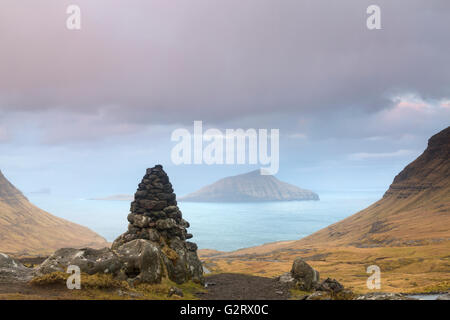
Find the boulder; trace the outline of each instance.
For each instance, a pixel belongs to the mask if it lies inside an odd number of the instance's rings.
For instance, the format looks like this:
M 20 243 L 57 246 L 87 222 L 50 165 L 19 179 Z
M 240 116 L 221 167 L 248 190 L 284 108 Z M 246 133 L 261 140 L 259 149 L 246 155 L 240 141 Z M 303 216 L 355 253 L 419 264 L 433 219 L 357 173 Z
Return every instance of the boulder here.
M 130 281 L 148 283 L 160 283 L 164 272 L 163 263 L 159 246 L 153 242 L 146 240 L 138 239 L 126 243 L 117 249 L 115 253 L 119 259 L 121 264 L 121 268 L 119 278 Z
M 20 262 L 16 261 L 4 253 L 0 253 L 0 282 L 6 283 L 15 282 L 27 282 L 33 278 L 34 274 L 34 270 L 23 266 Z
M 438 296 L 436 300 L 450 300 L 450 293 L 448 293 Z
M 100 250 L 89 248 L 78 249 L 70 248 L 64 248 L 58 250 L 48 258 L 38 267 L 37 272 L 39 274 L 46 274 L 54 272 L 66 272 L 69 265 L 75 265 L 79 267 L 82 272 L 90 275 L 100 273 L 117 275 L 120 270 L 122 265 L 118 258 L 111 249 L 107 248 L 101 249 Z
M 330 294 L 326 292 L 322 291 L 317 291 L 307 296 L 305 300 L 332 300 L 332 298 Z
M 169 289 L 168 296 L 168 297 L 172 297 L 174 295 L 181 297 L 185 296 L 184 295 L 182 290 L 176 287 L 172 287 Z
M 302 258 L 298 257 L 294 261 L 291 271 L 291 275 L 296 281 L 296 287 L 303 291 L 312 291 L 319 280 L 319 273 L 306 263 Z
M 326 279 L 317 285 L 316 284 L 315 290 L 320 291 L 324 291 L 329 292 L 335 294 L 340 292 L 344 290 L 344 286 L 337 281 L 337 280 L 329 278 Z

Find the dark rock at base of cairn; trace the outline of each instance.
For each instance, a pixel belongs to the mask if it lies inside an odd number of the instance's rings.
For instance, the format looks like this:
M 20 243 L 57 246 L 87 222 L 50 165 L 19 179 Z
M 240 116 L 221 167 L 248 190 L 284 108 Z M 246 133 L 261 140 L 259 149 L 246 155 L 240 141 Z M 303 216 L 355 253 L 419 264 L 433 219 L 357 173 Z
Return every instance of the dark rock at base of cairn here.
M 131 204 L 131 212 L 127 218 L 129 222 L 128 230 L 114 241 L 112 251 L 121 252 L 121 257 L 126 256 L 122 247 L 126 246 L 128 251 L 132 250 L 129 246 L 138 245 L 142 248 L 142 243 L 134 240 L 143 240 L 151 242 L 150 246 L 157 252 L 152 258 L 160 261 L 162 267 L 161 275 L 153 278 L 148 275 L 145 270 L 138 274 L 144 273 L 145 282 L 160 282 L 161 277 L 167 276 L 176 283 L 182 283 L 189 280 L 204 283 L 202 265 L 197 255 L 197 245 L 186 240 L 193 237 L 186 231 L 190 224 L 182 218 L 182 214 L 177 205 L 176 196 L 168 177 L 161 165 L 157 165 L 153 168 L 148 169 L 135 194 L 135 199 Z M 135 269 L 139 269 L 139 262 L 134 261 Z M 154 269 L 159 270 L 155 264 Z

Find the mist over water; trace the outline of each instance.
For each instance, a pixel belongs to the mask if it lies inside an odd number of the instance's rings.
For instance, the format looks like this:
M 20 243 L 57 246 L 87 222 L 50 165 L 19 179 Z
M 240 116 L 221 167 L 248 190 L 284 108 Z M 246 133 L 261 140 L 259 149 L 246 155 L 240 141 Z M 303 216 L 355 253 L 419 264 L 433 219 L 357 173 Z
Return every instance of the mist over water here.
M 199 203 L 179 202 L 179 206 L 185 219 L 190 222 L 189 232 L 194 235 L 193 242 L 197 243 L 200 249 L 214 249 L 224 251 L 229 251 L 276 241 L 289 240 L 297 240 L 351 215 L 367 207 L 382 197 L 383 191 L 352 191 L 344 193 L 328 192 L 319 193 L 321 201 L 264 202 L 266 203 Z M 130 204 L 124 201 L 100 201 L 73 199 L 54 199 L 48 196 L 29 196 L 30 200 L 39 207 L 53 214 L 88 227 L 111 241 L 127 230 L 127 220 Z

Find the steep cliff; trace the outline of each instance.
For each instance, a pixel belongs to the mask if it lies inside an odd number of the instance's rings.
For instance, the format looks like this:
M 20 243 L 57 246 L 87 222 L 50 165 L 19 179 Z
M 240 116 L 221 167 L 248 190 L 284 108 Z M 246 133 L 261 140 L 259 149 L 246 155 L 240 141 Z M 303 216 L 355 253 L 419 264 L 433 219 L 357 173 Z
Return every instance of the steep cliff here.
M 310 244 L 327 243 L 335 245 L 375 246 L 394 245 L 408 245 L 440 242 L 450 239 L 450 126 L 429 139 L 427 150 L 414 161 L 404 168 L 396 177 L 382 199 L 358 213 L 348 218 L 319 231 L 301 240 L 302 244 Z

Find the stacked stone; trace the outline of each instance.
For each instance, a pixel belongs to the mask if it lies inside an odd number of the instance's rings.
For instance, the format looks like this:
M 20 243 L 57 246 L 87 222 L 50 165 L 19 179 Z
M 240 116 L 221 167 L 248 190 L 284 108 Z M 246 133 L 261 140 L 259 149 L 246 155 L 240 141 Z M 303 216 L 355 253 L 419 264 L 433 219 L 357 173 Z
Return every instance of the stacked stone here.
M 114 242 L 113 248 L 118 247 L 123 244 L 138 239 L 142 239 L 157 242 L 167 242 L 171 240 L 176 239 L 183 241 L 193 237 L 185 229 L 189 227 L 189 223 L 182 218 L 182 214 L 177 205 L 176 196 L 168 177 L 161 165 L 157 165 L 153 168 L 148 169 L 141 182 L 135 195 L 135 199 L 131 204 L 131 212 L 127 218 L 129 222 L 128 231 L 125 233 Z
M 192 281 L 204 284 L 203 269 L 202 264 L 197 255 L 197 244 L 185 240 L 193 237 L 185 230 L 190 226 L 183 218 L 176 201 L 176 196 L 167 176 L 160 164 L 148 170 L 138 188 L 131 206 L 131 212 L 128 216 L 129 225 L 128 230 L 114 241 L 111 249 L 94 250 L 89 248 L 79 249 L 68 248 L 59 250 L 42 263 L 38 271 L 41 275 L 57 271 L 65 272 L 65 268 L 70 265 L 78 265 L 82 272 L 90 274 L 101 273 L 111 274 L 121 280 L 126 280 L 132 283 L 160 283 L 164 277 L 180 284 L 188 281 Z

